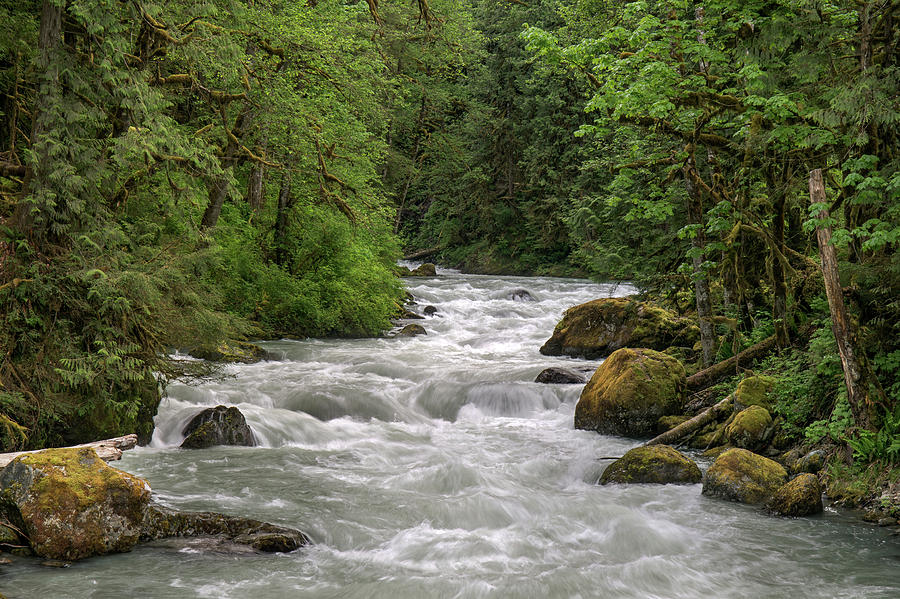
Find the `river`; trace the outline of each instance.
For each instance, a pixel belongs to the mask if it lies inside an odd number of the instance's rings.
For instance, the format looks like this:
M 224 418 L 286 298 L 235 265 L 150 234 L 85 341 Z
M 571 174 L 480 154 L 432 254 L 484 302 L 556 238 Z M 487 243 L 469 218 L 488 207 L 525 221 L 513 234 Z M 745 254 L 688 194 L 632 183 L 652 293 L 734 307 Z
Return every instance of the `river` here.
M 422 307 L 434 304 L 438 315 L 421 322 L 428 336 L 380 339 L 283 341 L 263 343 L 279 360 L 229 367 L 226 378 L 194 387 L 172 383 L 162 404 L 152 445 L 127 452 L 119 467 L 148 479 L 159 502 L 182 509 L 219 511 L 303 529 L 316 544 L 293 554 L 239 555 L 206 550 L 185 542 L 144 545 L 130 553 L 90 559 L 62 570 L 40 567 L 37 560 L 21 560 L 0 570 L 0 590 L 10 598 L 386 598 L 390 599 L 459 598 L 892 598 L 900 596 L 900 542 L 885 530 L 860 524 L 832 510 L 807 520 L 774 518 L 750 507 L 702 497 L 699 486 L 595 485 L 608 457 L 620 455 L 637 442 L 573 429 L 573 413 L 581 385 L 543 385 L 530 382 L 547 365 L 598 365 L 538 354 L 565 308 L 594 298 L 632 293 L 633 288 L 567 279 L 472 276 L 445 270 L 439 278 L 407 279 L 410 291 Z M 221 404 L 239 406 L 261 442 L 261 447 L 179 450 L 181 426 L 203 407 Z M 511 299 L 516 289 L 527 289 L 536 301 Z

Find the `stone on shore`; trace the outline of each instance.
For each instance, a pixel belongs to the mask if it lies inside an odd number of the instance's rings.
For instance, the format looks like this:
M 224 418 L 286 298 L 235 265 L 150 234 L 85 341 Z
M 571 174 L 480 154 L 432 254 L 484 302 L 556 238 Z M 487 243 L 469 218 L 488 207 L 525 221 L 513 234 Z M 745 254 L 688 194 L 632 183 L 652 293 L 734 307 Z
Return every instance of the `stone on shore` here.
M 595 430 L 603 434 L 611 434 L 639 438 L 654 434 L 660 417 L 679 414 L 683 405 L 685 386 L 685 371 L 680 362 L 668 355 L 648 349 L 620 349 L 607 358 L 595 372 L 583 390 L 575 410 L 575 429 Z
M 181 432 L 186 437 L 180 447 L 188 449 L 199 449 L 222 445 L 247 446 L 257 446 L 257 441 L 243 414 L 235 407 L 228 407 L 220 405 L 213 408 L 207 408 L 192 418 Z
M 747 449 L 752 451 L 760 449 L 765 446 L 772 429 L 773 420 L 767 409 L 758 405 L 753 405 L 735 414 L 730 424 L 725 428 L 725 434 L 729 442 L 736 447 Z
M 654 445 L 631 449 L 622 457 L 610 464 L 603 473 L 599 481 L 600 484 L 619 483 L 682 484 L 695 484 L 700 482 L 702 478 L 701 472 L 697 464 L 670 446 L 664 445 Z
M 808 473 L 799 475 L 776 491 L 768 504 L 768 508 L 776 514 L 789 517 L 802 517 L 817 514 L 823 512 L 822 489 L 817 477 L 813 474 Z
M 617 350 L 626 347 L 639 347 L 661 351 L 673 346 L 692 348 L 699 339 L 699 327 L 689 319 L 680 317 L 655 305 L 626 298 L 604 298 L 578 305 L 568 309 L 556 327 L 550 339 L 539 349 L 543 355 L 563 355 L 593 359 L 605 357 Z
M 410 324 L 403 327 L 395 336 L 402 337 L 412 337 L 420 335 L 427 335 L 426 330 L 421 325 L 415 324 Z
M 741 448 L 732 448 L 721 454 L 707 471 L 704 477 L 702 493 L 705 495 L 748 504 L 762 504 L 769 500 L 787 481 L 787 474 L 783 467 L 774 461 Z

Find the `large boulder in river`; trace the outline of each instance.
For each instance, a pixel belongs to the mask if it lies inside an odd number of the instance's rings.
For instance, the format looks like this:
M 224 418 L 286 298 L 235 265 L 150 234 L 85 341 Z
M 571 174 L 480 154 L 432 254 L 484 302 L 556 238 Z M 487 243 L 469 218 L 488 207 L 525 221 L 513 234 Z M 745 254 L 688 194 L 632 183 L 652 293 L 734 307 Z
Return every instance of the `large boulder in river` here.
M 603 473 L 599 479 L 600 484 L 619 483 L 687 484 L 695 484 L 700 482 L 702 478 L 701 472 L 697 464 L 670 446 L 664 445 L 654 445 L 631 449 L 622 457 L 610 464 Z
M 733 448 L 722 453 L 707 471 L 703 481 L 702 494 L 748 504 L 762 504 L 769 500 L 787 481 L 787 474 L 783 467 L 774 461 L 741 448 Z
M 232 340 L 227 340 L 215 345 L 210 344 L 197 346 L 189 349 L 188 353 L 193 357 L 213 362 L 228 363 L 237 363 L 252 364 L 266 359 L 269 355 L 265 349 L 249 342 Z
M 206 448 L 220 445 L 257 446 L 257 441 L 243 414 L 236 407 L 228 407 L 220 405 L 213 408 L 208 408 L 202 411 L 191 419 L 181 432 L 186 437 L 180 447 L 193 449 Z
M 432 263 L 425 263 L 412 270 L 407 274 L 403 276 L 414 276 L 431 277 L 436 276 L 436 266 Z
M 689 319 L 678 317 L 673 313 L 654 305 L 626 298 L 604 298 L 578 305 L 568 309 L 556 327 L 550 339 L 539 349 L 543 355 L 565 355 L 590 359 L 602 358 L 623 347 L 640 347 L 661 351 L 671 346 L 692 347 L 699 339 L 699 327 Z
M 579 373 L 565 368 L 555 367 L 549 367 L 540 372 L 534 382 L 549 384 L 581 384 L 585 383 L 585 377 Z
M 767 409 L 758 405 L 753 405 L 735 414 L 733 420 L 725 427 L 725 436 L 732 445 L 749 450 L 757 450 L 765 446 L 772 431 L 773 420 Z
M 807 473 L 798 476 L 779 489 L 768 503 L 768 508 L 779 515 L 791 517 L 803 517 L 823 512 L 822 488 L 817 477 L 813 474 Z
M 396 336 L 401 337 L 412 337 L 420 335 L 427 335 L 427 331 L 421 325 L 415 324 L 410 324 L 405 326 L 398 332 Z
M 27 535 L 33 551 L 39 556 L 59 560 L 75 560 L 108 553 L 129 551 L 139 541 L 145 510 L 150 500 L 150 487 L 141 479 L 108 466 L 92 448 L 65 448 L 47 450 L 19 456 L 0 472 L 0 509 L 7 518 Z
M 659 417 L 681 413 L 685 389 L 685 370 L 681 363 L 671 356 L 648 349 L 620 349 L 607 358 L 595 372 L 583 390 L 575 410 L 575 428 L 631 437 L 643 437 L 654 434 Z

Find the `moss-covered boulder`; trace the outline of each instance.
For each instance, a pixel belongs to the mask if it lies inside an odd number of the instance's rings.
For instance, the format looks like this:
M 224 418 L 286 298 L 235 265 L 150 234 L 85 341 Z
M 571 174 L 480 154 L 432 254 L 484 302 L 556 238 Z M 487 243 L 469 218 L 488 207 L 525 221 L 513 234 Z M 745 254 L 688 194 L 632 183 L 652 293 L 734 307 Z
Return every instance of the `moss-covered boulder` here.
M 415 324 L 410 324 L 403 327 L 395 336 L 402 337 L 412 337 L 422 335 L 427 335 L 426 330 L 421 325 Z
M 0 507 L 9 521 L 26 533 L 34 553 L 42 557 L 69 561 L 108 553 L 129 551 L 139 540 L 144 513 L 150 499 L 150 488 L 143 480 L 109 466 L 90 448 L 67 448 L 47 450 L 19 456 L 0 472 Z
M 671 346 L 692 347 L 699 338 L 699 328 L 689 319 L 678 317 L 673 313 L 654 305 L 625 298 L 604 298 L 578 305 L 568 309 L 556 327 L 550 339 L 541 347 L 540 352 L 545 355 L 564 355 L 594 359 L 604 357 L 621 348 L 628 347 L 648 348 L 661 351 Z
M 823 512 L 822 489 L 817 477 L 813 474 L 807 473 L 798 476 L 777 490 L 769 502 L 767 508 L 780 515 L 791 517 L 803 517 Z
M 654 434 L 660 417 L 679 413 L 682 409 L 685 389 L 685 371 L 680 362 L 668 355 L 648 349 L 620 349 L 607 358 L 595 372 L 584 388 L 575 409 L 575 428 L 638 438 Z
M 252 364 L 267 359 L 268 352 L 255 344 L 243 341 L 228 340 L 216 345 L 202 345 L 187 349 L 188 353 L 193 357 L 213 362 Z
M 773 421 L 771 416 L 765 408 L 757 405 L 753 405 L 735 414 L 733 419 L 727 426 L 725 430 L 726 437 L 731 444 L 737 447 L 752 450 L 756 450 L 765 446 L 768 438 L 771 433 Z
M 436 276 L 436 266 L 432 263 L 425 263 L 403 275 L 404 276 L 414 276 L 431 277 Z
M 640 447 L 629 450 L 623 457 L 611 463 L 601 475 L 599 484 L 620 483 L 686 484 L 695 484 L 700 482 L 702 477 L 701 472 L 697 464 L 670 446 L 664 445 L 655 445 L 646 447 Z
M 702 493 L 705 495 L 748 504 L 763 504 L 775 494 L 787 481 L 787 474 L 783 467 L 774 461 L 741 448 L 733 448 L 721 454 L 707 471 L 704 477 Z
M 257 446 L 257 441 L 243 414 L 235 407 L 219 406 L 205 409 L 193 417 L 182 430 L 182 434 L 186 437 L 180 447 L 188 449 L 198 449 L 222 445 L 245 446 Z
M 753 376 L 744 379 L 739 383 L 735 391 L 734 396 L 735 410 L 739 411 L 751 406 L 760 406 L 770 411 L 773 409 L 774 403 L 771 393 L 776 382 L 776 378 L 765 376 Z

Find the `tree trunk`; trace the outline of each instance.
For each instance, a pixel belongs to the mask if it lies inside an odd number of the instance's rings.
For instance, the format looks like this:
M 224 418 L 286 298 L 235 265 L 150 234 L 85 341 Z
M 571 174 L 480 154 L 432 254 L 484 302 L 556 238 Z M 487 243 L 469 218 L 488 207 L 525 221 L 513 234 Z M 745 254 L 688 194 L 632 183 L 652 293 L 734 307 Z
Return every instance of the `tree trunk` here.
M 219 218 L 225 200 L 228 194 L 230 183 L 226 174 L 211 183 L 208 193 L 208 204 L 202 218 L 200 228 L 203 230 L 215 227 Z M 227 174 L 238 161 L 238 145 L 230 135 L 220 162 Z M 233 137 L 238 137 L 249 115 L 248 109 L 244 107 L 238 116 L 232 131 Z
M 733 394 L 732 394 L 706 410 L 698 414 L 692 418 L 646 442 L 644 446 L 660 444 L 670 444 L 706 426 L 708 423 L 718 419 L 721 414 L 729 412 L 733 409 Z
M 126 436 L 74 446 L 70 448 L 78 448 L 89 447 L 95 449 L 99 457 L 105 461 L 113 461 L 121 459 L 123 451 L 134 448 L 137 444 L 137 434 L 131 434 Z M 0 468 L 3 468 L 20 455 L 25 455 L 44 450 L 31 451 L 17 452 L 0 454 Z
M 259 214 L 263 210 L 264 197 L 264 186 L 265 170 L 264 166 L 258 164 L 253 166 L 250 172 L 248 185 L 247 198 L 248 203 L 255 214 Z
M 691 224 L 699 225 L 696 234 L 692 240 L 692 244 L 695 254 L 692 259 L 695 296 L 701 336 L 702 358 L 704 367 L 711 365 L 715 359 L 716 347 L 716 339 L 714 326 L 710 320 L 712 313 L 711 298 L 708 279 L 703 269 L 703 259 L 702 252 L 705 245 L 705 236 L 703 226 L 703 214 L 702 197 L 700 191 L 691 177 L 689 169 L 697 170 L 692 157 L 685 168 L 684 177 L 688 200 L 688 217 Z
M 288 258 L 287 243 L 287 233 L 289 221 L 289 213 L 292 206 L 291 186 L 292 184 L 290 171 L 284 171 L 278 197 L 276 223 L 274 235 L 274 242 L 276 254 L 275 259 L 276 263 L 281 266 L 285 266 Z
M 776 338 L 772 336 L 730 358 L 713 365 L 686 378 L 686 386 L 689 391 L 697 391 L 708 387 L 729 376 L 736 374 L 740 365 L 748 365 L 754 361 L 770 353 L 776 346 Z
M 855 422 L 859 427 L 871 430 L 872 421 L 869 409 L 870 404 L 868 384 L 862 362 L 862 355 L 857 349 L 855 336 L 844 301 L 840 284 L 836 252 L 831 240 L 831 226 L 817 226 L 817 237 L 826 292 L 831 314 L 833 332 L 839 351 L 850 406 Z M 811 204 L 825 204 L 826 200 L 825 188 L 821 168 L 810 171 L 809 186 Z M 830 218 L 827 207 L 823 207 L 817 216 L 822 221 Z
M 397 209 L 393 230 L 394 234 L 398 233 L 401 225 L 403 212 L 405 208 L 409 190 L 412 182 L 417 176 L 416 168 L 421 144 L 421 137 L 425 114 L 426 106 L 426 96 L 423 95 L 419 112 L 416 124 L 415 143 L 412 155 L 412 167 L 404 185 L 404 188 Z
M 773 302 L 772 309 L 776 340 L 779 349 L 786 349 L 790 344 L 790 338 L 787 317 L 787 289 L 783 264 L 775 252 L 771 252 L 771 267 Z M 777 251 L 783 255 L 785 251 L 784 243 L 785 231 L 785 216 L 786 194 L 783 187 L 787 182 L 786 180 L 776 181 L 771 172 L 768 177 L 769 196 L 773 204 L 774 211 L 772 229 L 774 243 Z

